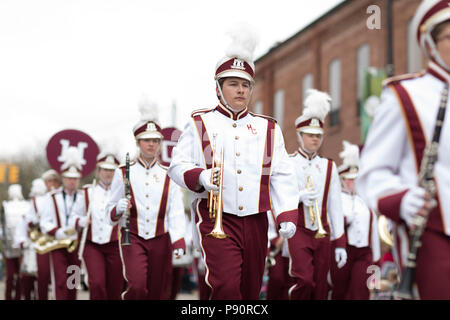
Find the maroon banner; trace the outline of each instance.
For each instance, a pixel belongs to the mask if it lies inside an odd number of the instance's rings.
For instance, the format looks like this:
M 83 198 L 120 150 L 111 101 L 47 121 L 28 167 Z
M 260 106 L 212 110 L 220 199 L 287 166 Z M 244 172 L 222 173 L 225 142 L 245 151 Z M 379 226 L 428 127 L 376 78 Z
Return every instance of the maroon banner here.
M 68 147 L 73 146 L 77 148 L 83 160 L 82 167 L 82 177 L 89 175 L 96 167 L 96 159 L 99 153 L 99 148 L 95 141 L 88 135 L 80 130 L 68 129 L 56 133 L 49 141 L 46 148 L 47 158 L 50 167 L 60 173 L 61 173 L 61 167 L 63 163 L 63 156 Z
M 176 128 L 172 127 L 168 127 L 161 130 L 161 132 L 163 135 L 163 140 L 161 144 L 161 151 L 159 156 L 159 160 L 161 164 L 165 166 L 169 166 L 172 159 L 172 151 L 174 147 L 175 147 L 182 132 Z

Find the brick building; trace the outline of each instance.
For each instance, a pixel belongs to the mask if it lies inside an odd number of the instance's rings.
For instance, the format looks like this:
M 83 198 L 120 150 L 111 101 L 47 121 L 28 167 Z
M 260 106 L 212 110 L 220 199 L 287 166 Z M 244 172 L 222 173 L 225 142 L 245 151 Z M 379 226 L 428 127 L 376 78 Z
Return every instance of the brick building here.
M 326 138 L 320 152 L 323 156 L 331 158 L 341 164 L 338 154 L 342 148 L 342 140 L 346 139 L 350 142 L 360 144 L 361 140 L 359 108 L 361 79 L 368 67 L 386 68 L 388 62 L 387 45 L 388 33 L 388 0 L 348 0 L 339 4 L 321 17 L 285 41 L 276 45 L 256 61 L 256 82 L 250 107 L 254 112 L 271 115 L 277 119 L 282 129 L 286 143 L 286 149 L 290 153 L 296 150 L 297 145 L 294 121 L 301 113 L 305 89 L 312 88 L 328 92 L 333 99 L 332 110 L 325 123 Z M 414 33 L 410 27 L 410 22 L 421 0 L 392 0 L 392 54 L 394 75 L 421 70 L 424 62 L 416 42 Z M 379 13 L 380 29 L 372 29 L 368 28 L 368 20 L 374 18 Z

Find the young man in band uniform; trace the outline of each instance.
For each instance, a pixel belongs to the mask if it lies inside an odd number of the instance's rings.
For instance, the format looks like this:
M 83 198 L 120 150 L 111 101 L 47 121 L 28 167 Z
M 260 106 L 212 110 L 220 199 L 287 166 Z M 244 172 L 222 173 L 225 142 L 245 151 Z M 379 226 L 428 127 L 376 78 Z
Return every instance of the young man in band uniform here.
M 319 156 L 318 152 L 323 140 L 323 126 L 325 118 L 329 111 L 331 98 L 326 93 L 311 89 L 307 92 L 302 115 L 295 120 L 299 150 L 290 157 L 296 176 L 296 197 L 299 215 L 296 234 L 288 242 L 288 249 L 291 262 L 289 271 L 291 276 L 295 278 L 295 283 L 289 290 L 290 299 L 310 300 L 309 299 L 323 300 L 327 299 L 328 286 L 327 275 L 330 268 L 330 255 L 334 258 L 339 268 L 345 265 L 347 257 L 345 246 L 344 224 L 341 200 L 341 189 L 338 173 L 334 161 Z
M 215 73 L 216 91 L 219 101 L 217 107 L 206 110 L 199 110 L 193 113 L 173 151 L 173 157 L 168 173 L 176 183 L 195 192 L 191 208 L 195 224 L 194 239 L 196 247 L 201 250 L 206 269 L 205 280 L 211 291 L 210 299 L 259 299 L 267 249 L 267 211 L 273 209 L 282 236 L 289 237 L 294 233 L 297 214 L 296 210 L 295 191 L 291 184 L 293 177 L 281 130 L 273 119 L 250 113 L 248 107 L 254 82 L 254 66 L 251 55 L 254 38 L 250 36 L 243 43 L 248 44 L 247 48 L 231 45 L 226 56 L 218 62 Z M 213 173 L 212 166 L 213 158 L 220 161 L 221 150 L 223 150 L 224 165 L 223 182 L 223 215 L 222 220 L 223 230 L 227 237 L 223 239 L 207 236 L 214 228 L 215 220 L 211 219 L 207 205 L 207 199 L 209 191 L 217 194 L 219 186 L 215 183 L 220 179 L 217 166 Z M 243 30 L 239 30 L 239 36 L 250 35 Z M 216 151 L 213 157 L 212 148 Z
M 65 154 L 65 161 L 61 167 L 62 187 L 49 192 L 42 210 L 40 225 L 42 232 L 54 236 L 56 240 L 64 240 L 73 241 L 77 240 L 77 233 L 69 224 L 69 219 L 73 208 L 77 201 L 83 201 L 83 193 L 78 188 L 80 182 L 82 166 L 77 147 L 69 147 Z M 68 252 L 67 248 L 58 248 L 50 252 L 51 277 L 54 291 L 53 297 L 57 300 L 76 300 L 77 294 L 77 289 L 76 285 L 67 281 L 70 273 L 69 266 L 75 266 L 80 267 L 80 260 L 78 259 L 76 250 Z

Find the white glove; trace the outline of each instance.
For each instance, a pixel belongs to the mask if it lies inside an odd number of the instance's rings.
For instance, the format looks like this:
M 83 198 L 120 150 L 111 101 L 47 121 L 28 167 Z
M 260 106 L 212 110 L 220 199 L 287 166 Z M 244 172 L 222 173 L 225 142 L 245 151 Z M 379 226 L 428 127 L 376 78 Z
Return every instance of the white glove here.
M 66 227 L 62 227 L 64 228 L 60 228 L 56 231 L 55 236 L 56 240 L 60 240 L 69 238 L 70 239 L 76 239 L 77 237 L 77 233 L 75 232 L 71 235 L 69 235 L 65 232 L 70 229 L 73 233 L 73 229 Z
M 219 189 L 219 187 L 215 184 L 210 183 L 212 171 L 213 169 L 207 169 L 202 171 L 199 177 L 198 183 L 202 185 L 205 189 L 208 192 L 212 190 L 216 193 Z M 215 166 L 214 171 L 214 183 L 218 183 L 220 168 L 216 167 Z
M 413 187 L 406 193 L 402 199 L 400 207 L 400 215 L 402 219 L 406 222 L 409 228 L 414 222 L 414 217 L 416 217 L 420 209 L 424 208 L 426 200 L 425 199 L 425 190 L 420 187 Z M 430 205 L 431 209 L 437 205 L 437 203 L 434 199 L 426 202 Z
M 78 221 L 78 225 L 80 228 L 84 228 L 88 225 L 89 221 L 89 220 L 87 216 L 81 216 Z
M 343 248 L 336 248 L 335 251 L 335 258 L 338 268 L 342 268 L 346 263 L 347 259 L 347 254 L 345 249 Z
M 178 259 L 185 254 L 184 249 L 180 248 L 176 248 L 178 249 L 174 249 L 173 252 L 174 255 L 176 259 Z
M 318 193 L 314 190 L 312 190 L 302 189 L 299 194 L 299 203 L 301 202 L 305 205 L 309 207 L 313 205 L 314 204 L 314 200 L 318 198 Z
M 121 198 L 117 203 L 116 210 L 117 215 L 120 215 L 124 213 L 127 209 L 129 205 L 129 200 L 125 198 Z
M 280 225 L 279 233 L 283 238 L 288 239 L 292 237 L 295 233 L 296 231 L 296 227 L 294 223 L 290 222 L 281 222 Z

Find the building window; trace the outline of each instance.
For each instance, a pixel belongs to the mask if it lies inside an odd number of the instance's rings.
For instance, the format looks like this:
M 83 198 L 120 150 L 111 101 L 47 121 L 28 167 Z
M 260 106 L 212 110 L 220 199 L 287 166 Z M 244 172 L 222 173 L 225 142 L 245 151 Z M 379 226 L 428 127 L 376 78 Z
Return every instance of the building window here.
M 284 90 L 279 89 L 275 94 L 274 99 L 274 117 L 277 121 L 278 125 L 282 128 L 283 128 L 284 108 Z
M 422 53 L 420 48 L 417 43 L 416 34 L 416 30 L 412 24 L 412 19 L 408 22 L 407 35 L 407 72 L 412 73 L 419 72 L 423 68 L 422 63 Z
M 257 114 L 263 114 L 263 105 L 261 101 L 257 101 L 253 106 L 253 112 Z
M 357 107 L 356 113 L 359 118 L 360 115 L 361 105 L 363 97 L 363 91 L 365 80 L 365 75 L 370 65 L 370 47 L 368 44 L 364 44 L 359 47 L 357 54 L 357 102 L 356 109 Z
M 309 74 L 305 75 L 302 80 L 302 100 L 304 101 L 306 97 L 306 93 L 308 89 L 312 89 L 314 86 L 313 80 L 313 76 L 310 72 Z
M 330 122 L 330 126 L 334 126 L 339 124 L 339 112 L 341 104 L 341 63 L 339 59 L 335 59 L 330 63 L 329 68 L 329 92 L 332 99 L 331 103 Z

